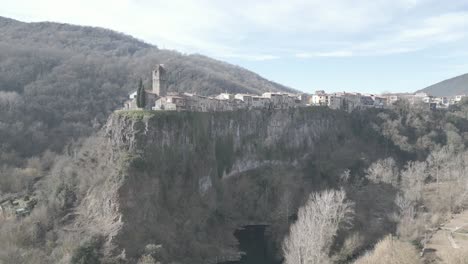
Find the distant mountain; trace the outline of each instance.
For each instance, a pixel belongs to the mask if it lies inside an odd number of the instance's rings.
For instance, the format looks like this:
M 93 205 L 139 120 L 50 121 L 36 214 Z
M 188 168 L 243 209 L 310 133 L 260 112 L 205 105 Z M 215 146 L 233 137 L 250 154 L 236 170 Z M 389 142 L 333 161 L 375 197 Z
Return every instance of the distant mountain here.
M 7 157 L 11 160 L 18 160 L 11 157 L 36 155 L 48 148 L 59 152 L 70 139 L 88 135 L 103 123 L 111 112 L 121 106 L 129 91 L 134 90 L 139 79 L 142 78 L 146 88 L 151 89 L 151 71 L 154 66 L 161 63 L 165 65 L 168 71 L 168 91 L 184 91 L 207 95 L 223 92 L 259 94 L 268 91 L 293 91 L 292 89 L 265 79 L 246 69 L 200 55 L 185 55 L 174 51 L 164 50 L 127 35 L 106 29 L 48 22 L 34 23 L 26 23 L 7 18 L 0 17 L 0 149 L 4 154 L 0 158 Z
M 451 96 L 463 94 L 468 94 L 468 74 L 465 74 L 449 79 L 443 81 L 430 86 L 418 91 L 419 92 L 426 92 L 435 96 Z

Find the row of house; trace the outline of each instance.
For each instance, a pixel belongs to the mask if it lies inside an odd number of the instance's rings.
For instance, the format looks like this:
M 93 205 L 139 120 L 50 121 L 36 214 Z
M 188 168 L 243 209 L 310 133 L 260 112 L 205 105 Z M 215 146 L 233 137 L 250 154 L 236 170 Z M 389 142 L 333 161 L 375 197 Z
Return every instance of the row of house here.
M 281 93 L 269 92 L 261 95 L 243 94 L 234 94 L 222 93 L 216 96 L 205 96 L 188 93 L 167 93 L 166 71 L 163 65 L 158 65 L 153 72 L 153 86 L 151 91 L 145 90 L 145 97 L 144 108 L 150 110 L 183 111 L 199 111 L 203 112 L 214 111 L 229 111 L 241 109 L 284 109 L 304 106 L 308 105 L 307 96 L 304 94 Z M 134 92 L 129 95 L 129 99 L 124 103 L 124 109 L 137 109 L 137 92 Z
M 302 99 L 301 95 L 281 93 L 265 93 L 260 96 L 259 95 L 243 94 L 236 94 L 222 93 L 216 96 L 204 96 L 188 93 L 170 93 L 167 95 L 156 99 L 154 106 L 150 106 L 152 110 L 192 111 L 208 112 L 211 111 L 230 111 L 242 109 L 284 109 L 305 106 L 307 102 Z
M 394 95 L 390 96 L 391 100 L 389 100 L 389 103 L 394 103 L 399 100 L 405 100 L 412 105 L 421 104 L 425 105 L 429 105 L 431 109 L 446 109 L 450 106 L 460 103 L 461 101 L 467 95 L 457 95 L 451 98 L 443 96 L 437 97 L 424 92 L 420 92 L 413 94 L 406 94 Z
M 308 106 L 326 106 L 333 109 L 340 109 L 350 112 L 356 110 L 370 108 L 383 108 L 390 107 L 400 100 L 405 100 L 414 105 L 419 103 L 429 105 L 430 109 L 445 108 L 452 104 L 455 104 L 461 101 L 464 95 L 460 95 L 450 99 L 446 97 L 434 97 L 426 93 L 404 94 L 388 94 L 384 95 L 355 93 L 351 92 L 327 93 L 322 90 L 317 91 L 312 95 L 302 93 L 298 94 L 290 93 L 269 92 L 261 95 L 245 94 L 236 94 L 222 93 L 216 96 L 204 96 L 188 93 L 167 93 L 166 69 L 162 65 L 158 65 L 153 72 L 153 77 L 152 90 L 145 90 L 145 97 L 144 108 L 150 110 L 181 111 L 198 111 L 202 112 L 217 111 L 231 111 L 241 109 L 284 109 Z M 137 92 L 132 92 L 129 97 L 129 100 L 125 102 L 124 109 L 137 109 Z
M 389 94 L 379 95 L 371 94 L 349 93 L 345 92 L 328 94 L 323 91 L 317 91 L 312 97 L 311 105 L 325 105 L 334 109 L 342 109 L 348 111 L 352 111 L 356 109 L 375 108 L 383 108 L 392 107 L 396 102 L 404 100 L 411 105 L 425 105 L 432 109 L 446 109 L 451 105 L 459 103 L 467 95 L 458 95 L 452 98 L 444 97 L 436 97 L 424 92 L 409 94 Z
M 322 90 L 314 92 L 316 93 L 310 97 L 310 105 L 315 106 L 327 106 L 333 109 L 340 109 L 345 110 L 350 112 L 357 109 L 372 108 L 383 108 L 387 105 L 387 101 L 386 97 L 377 95 L 369 94 L 368 95 L 364 94 L 348 92 L 343 92 L 327 94 Z

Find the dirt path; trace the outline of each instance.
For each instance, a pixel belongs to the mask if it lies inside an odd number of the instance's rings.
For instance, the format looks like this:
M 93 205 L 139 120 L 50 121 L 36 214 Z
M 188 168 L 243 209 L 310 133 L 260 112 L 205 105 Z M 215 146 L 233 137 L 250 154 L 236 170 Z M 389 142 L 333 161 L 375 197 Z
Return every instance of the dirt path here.
M 447 257 L 462 251 L 468 251 L 468 210 L 460 214 L 454 215 L 452 219 L 442 227 L 434 234 L 426 245 L 427 250 L 426 251 L 431 253 L 428 255 L 435 254 L 436 258 L 440 260 L 440 263 L 450 263 Z

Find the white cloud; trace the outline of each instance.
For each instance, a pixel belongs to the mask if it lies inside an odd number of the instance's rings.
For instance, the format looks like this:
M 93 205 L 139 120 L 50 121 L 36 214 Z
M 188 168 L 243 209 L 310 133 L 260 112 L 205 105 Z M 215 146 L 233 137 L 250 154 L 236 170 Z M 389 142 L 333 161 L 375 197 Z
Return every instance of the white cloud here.
M 143 0 L 88 0 L 74 1 L 48 0 L 37 1 L 31 0 L 7 1 L 0 6 L 0 15 L 10 15 L 31 21 L 48 20 L 106 27 L 133 35 L 164 48 L 176 49 L 186 53 L 201 53 L 221 58 L 236 58 L 246 60 L 269 60 L 287 57 L 307 58 L 328 57 L 374 56 L 410 52 L 464 40 L 468 18 L 468 12 L 455 12 L 446 4 L 447 11 L 432 10 L 437 0 L 357 0 L 353 1 L 345 0 L 255 0 L 221 1 L 199 0 L 195 1 L 181 0 L 159 1 Z
M 231 58 L 238 58 L 253 61 L 263 61 L 280 59 L 281 57 L 275 55 L 267 54 L 225 54 L 224 57 Z
M 429 48 L 442 44 L 458 42 L 466 39 L 468 33 L 465 29 L 468 23 L 468 12 L 454 12 L 428 17 L 417 21 L 411 20 L 403 24 L 395 25 L 391 25 L 386 28 L 381 30 L 383 33 L 376 34 L 371 40 L 363 41 L 357 40 L 355 43 L 346 45 L 345 49 L 339 48 L 335 50 L 324 52 L 305 52 L 296 54 L 296 57 L 302 58 L 325 57 L 373 56 L 378 56 L 412 52 Z
M 304 52 L 295 54 L 295 57 L 300 58 L 305 58 L 324 57 L 349 57 L 353 56 L 353 52 L 352 51 L 340 50 L 336 51 L 322 52 L 318 52 L 310 53 Z
M 405 29 L 402 30 L 397 37 L 397 40 L 403 42 L 417 41 L 430 39 L 431 40 L 441 42 L 449 41 L 454 41 L 464 37 L 466 34 L 466 26 L 468 26 L 468 12 L 456 12 L 454 13 L 448 13 L 427 18 L 419 25 L 413 28 Z
M 250 3 L 242 0 L 239 5 L 243 10 L 240 12 L 247 21 L 265 30 L 274 30 L 282 32 L 329 32 L 349 34 L 363 31 L 390 21 L 393 14 L 401 10 L 405 10 L 416 5 L 419 1 L 410 0 L 390 1 L 376 0 L 372 1 L 364 0 L 357 0 L 353 1 L 343 0 L 331 0 L 327 1 L 317 0 L 291 0 L 287 1 L 277 0 L 263 0 Z

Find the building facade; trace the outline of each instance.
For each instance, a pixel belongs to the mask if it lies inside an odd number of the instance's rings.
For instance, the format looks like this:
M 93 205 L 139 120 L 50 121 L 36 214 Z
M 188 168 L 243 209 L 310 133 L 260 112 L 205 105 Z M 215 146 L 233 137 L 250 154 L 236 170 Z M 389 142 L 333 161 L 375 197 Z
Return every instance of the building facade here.
M 434 97 L 426 93 L 406 94 L 389 94 L 385 95 L 365 94 L 349 92 L 327 93 L 322 90 L 318 90 L 312 95 L 301 93 L 266 92 L 261 95 L 247 94 L 236 94 L 224 93 L 214 96 L 203 96 L 195 94 L 185 93 L 168 93 L 167 72 L 163 65 L 157 65 L 152 72 L 152 90 L 145 90 L 146 103 L 144 108 L 148 110 L 181 111 L 199 111 L 203 112 L 218 111 L 231 111 L 241 109 L 284 109 L 309 106 L 326 106 L 332 109 L 338 109 L 350 112 L 368 108 L 383 108 L 390 107 L 400 100 L 405 100 L 412 104 L 430 104 L 430 109 L 443 108 L 448 108 L 449 105 L 460 102 L 465 96 L 459 95 L 450 99 L 446 97 Z M 129 96 L 129 100 L 124 103 L 124 109 L 138 109 L 136 102 L 137 92 L 132 92 Z

